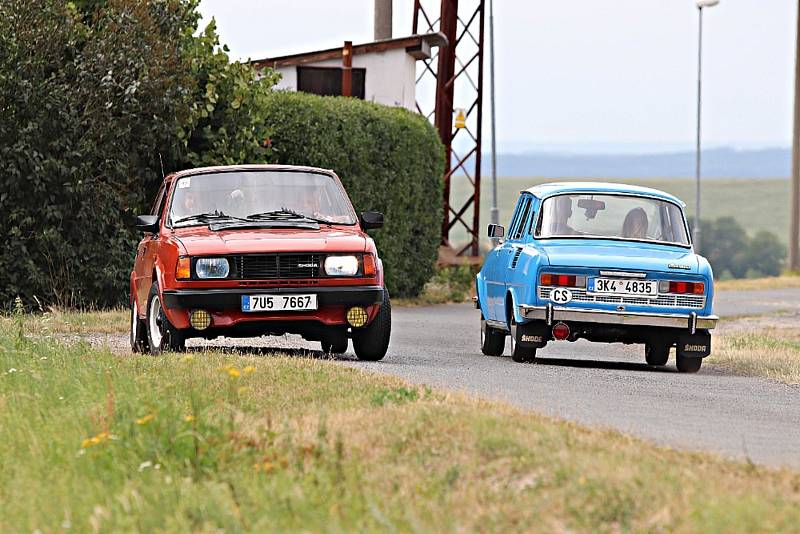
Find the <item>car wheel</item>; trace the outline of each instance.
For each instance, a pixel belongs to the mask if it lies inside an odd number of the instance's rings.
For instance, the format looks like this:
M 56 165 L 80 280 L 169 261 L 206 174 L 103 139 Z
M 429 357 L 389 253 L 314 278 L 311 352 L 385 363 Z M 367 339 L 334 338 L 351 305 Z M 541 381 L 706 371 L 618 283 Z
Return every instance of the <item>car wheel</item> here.
M 348 339 L 344 333 L 338 333 L 324 336 L 321 342 L 322 351 L 327 354 L 342 354 L 346 352 L 348 348 Z
M 147 313 L 147 336 L 148 346 L 150 353 L 155 355 L 160 354 L 165 351 L 174 351 L 176 352 L 185 350 L 185 337 L 182 332 L 172 325 L 164 313 L 159 291 L 157 283 L 153 283 L 148 300 Z
M 131 350 L 133 353 L 146 352 L 148 349 L 148 342 L 145 323 L 139 318 L 135 300 L 131 299 L 132 300 L 130 308 L 130 340 Z
M 366 361 L 377 361 L 382 359 L 385 355 L 388 349 L 390 339 L 391 327 L 391 306 L 388 291 L 384 288 L 382 305 L 377 315 L 370 325 L 359 329 L 354 329 L 352 337 L 354 350 L 358 359 Z
M 664 366 L 668 361 L 670 349 L 670 345 L 667 345 L 659 343 L 648 343 L 645 347 L 645 358 L 648 365 L 655 366 Z
M 502 355 L 505 347 L 505 333 L 499 330 L 487 325 L 483 315 L 481 315 L 480 323 L 481 329 L 481 350 L 484 355 L 494 356 L 498 356 Z
M 535 361 L 536 353 L 536 348 L 532 348 L 519 346 L 516 342 L 516 334 L 517 324 L 515 319 L 512 314 L 510 321 L 511 356 L 513 361 L 519 363 L 531 363 Z
M 677 368 L 679 372 L 684 373 L 694 373 L 698 372 L 701 367 L 702 363 L 702 358 L 690 357 L 685 357 L 677 354 L 676 360 Z

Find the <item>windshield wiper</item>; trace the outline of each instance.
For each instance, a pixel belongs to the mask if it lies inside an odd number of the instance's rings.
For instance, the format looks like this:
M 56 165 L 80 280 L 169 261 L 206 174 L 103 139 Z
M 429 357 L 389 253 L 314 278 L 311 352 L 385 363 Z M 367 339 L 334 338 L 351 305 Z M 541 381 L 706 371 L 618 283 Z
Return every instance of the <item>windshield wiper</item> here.
M 178 219 L 172 222 L 175 224 L 192 221 L 196 221 L 204 223 L 209 221 L 226 220 L 244 221 L 247 220 L 238 217 L 227 215 L 219 211 L 197 214 L 196 214 Z
M 286 208 L 280 208 L 282 209 L 251 214 L 246 217 L 247 220 L 289 221 L 304 220 L 324 224 L 334 224 L 333 221 L 311 217 Z

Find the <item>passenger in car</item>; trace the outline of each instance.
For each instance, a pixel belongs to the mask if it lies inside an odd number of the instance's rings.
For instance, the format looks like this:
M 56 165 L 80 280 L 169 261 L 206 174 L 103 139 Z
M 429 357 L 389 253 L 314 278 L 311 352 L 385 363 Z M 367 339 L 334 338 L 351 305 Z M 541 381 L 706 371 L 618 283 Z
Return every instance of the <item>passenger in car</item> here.
M 626 216 L 623 224 L 621 237 L 635 239 L 645 239 L 647 236 L 647 232 L 649 224 L 647 214 L 641 207 L 630 210 Z

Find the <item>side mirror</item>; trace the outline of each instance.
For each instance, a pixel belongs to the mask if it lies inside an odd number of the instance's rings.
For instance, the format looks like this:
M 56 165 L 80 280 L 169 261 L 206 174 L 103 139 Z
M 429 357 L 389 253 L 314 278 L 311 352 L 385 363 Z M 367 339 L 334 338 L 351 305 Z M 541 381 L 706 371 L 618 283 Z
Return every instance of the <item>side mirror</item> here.
M 369 211 L 361 213 L 361 223 L 362 227 L 366 230 L 371 229 L 378 229 L 383 227 L 384 223 L 384 218 L 383 214 L 379 212 L 374 212 Z
M 488 224 L 488 237 L 494 239 L 499 239 L 503 238 L 505 234 L 505 230 L 502 225 L 494 224 Z
M 136 228 L 142 232 L 147 233 L 157 233 L 159 228 L 158 220 L 158 216 L 154 215 L 139 215 L 136 219 Z

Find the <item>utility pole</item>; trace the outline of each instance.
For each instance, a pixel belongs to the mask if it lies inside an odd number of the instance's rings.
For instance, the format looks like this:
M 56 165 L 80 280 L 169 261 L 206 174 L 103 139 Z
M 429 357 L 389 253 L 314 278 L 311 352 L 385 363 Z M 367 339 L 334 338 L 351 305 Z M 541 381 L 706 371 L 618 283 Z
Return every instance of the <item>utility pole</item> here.
M 493 7 L 493 0 L 489 1 L 489 25 L 490 47 L 490 70 L 491 110 L 492 162 L 492 204 L 490 212 L 490 219 L 492 224 L 499 224 L 499 217 L 497 193 L 497 160 L 496 155 L 497 151 L 496 136 L 495 86 L 495 51 L 494 30 Z
M 791 214 L 788 268 L 793 271 L 800 269 L 800 2 L 798 2 L 798 11 L 796 43 L 795 86 L 794 118 L 792 156 Z

